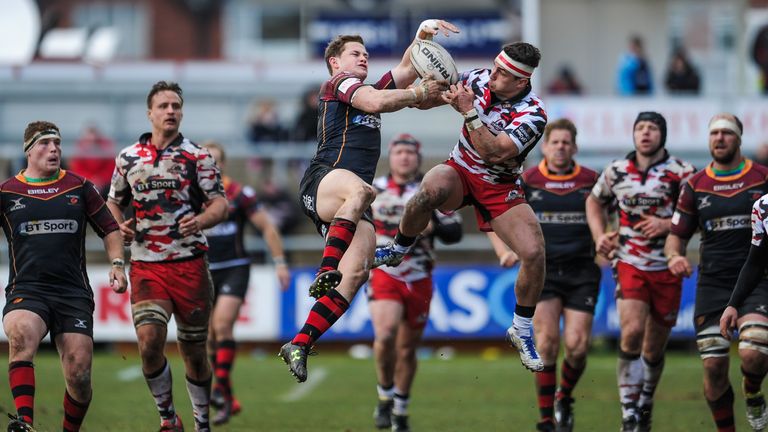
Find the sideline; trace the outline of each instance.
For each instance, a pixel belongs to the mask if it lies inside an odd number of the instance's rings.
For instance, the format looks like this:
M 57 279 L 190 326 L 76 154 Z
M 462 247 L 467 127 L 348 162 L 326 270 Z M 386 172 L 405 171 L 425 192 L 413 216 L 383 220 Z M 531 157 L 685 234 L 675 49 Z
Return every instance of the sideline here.
M 329 374 L 327 368 L 319 368 L 315 367 L 311 372 L 306 382 L 296 385 L 287 393 L 280 397 L 280 401 L 288 403 L 295 402 L 300 400 L 310 393 L 326 379 Z

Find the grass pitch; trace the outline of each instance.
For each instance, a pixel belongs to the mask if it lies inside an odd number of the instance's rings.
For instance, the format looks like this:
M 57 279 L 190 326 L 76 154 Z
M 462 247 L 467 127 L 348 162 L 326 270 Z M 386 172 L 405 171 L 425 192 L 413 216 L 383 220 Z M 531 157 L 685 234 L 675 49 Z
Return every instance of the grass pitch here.
M 303 384 L 296 384 L 283 363 L 271 350 L 267 355 L 239 354 L 233 375 L 236 395 L 245 409 L 228 424 L 215 429 L 224 431 L 373 431 L 372 412 L 376 402 L 375 377 L 372 360 L 355 360 L 343 353 L 325 352 L 320 344 L 320 355 L 309 359 L 310 380 Z M 484 354 L 464 353 L 450 360 L 431 358 L 422 360 L 412 393 L 411 426 L 415 431 L 491 431 L 534 430 L 538 415 L 532 374 L 524 370 L 512 349 L 492 348 Z M 159 422 L 152 398 L 142 377 L 137 356 L 112 353 L 96 353 L 93 370 L 94 397 L 82 430 L 87 431 L 157 431 Z M 668 353 L 663 379 L 657 392 L 653 431 L 691 431 L 714 430 L 714 425 L 702 393 L 702 367 L 697 353 Z M 616 357 L 614 352 L 598 351 L 590 355 L 587 369 L 575 391 L 576 431 L 619 430 L 620 418 L 615 373 Z M 64 387 L 57 355 L 45 351 L 35 360 L 37 385 L 35 426 L 40 431 L 61 430 L 62 406 Z M 172 355 L 175 404 L 188 431 L 194 430 L 180 357 Z M 738 430 L 749 430 L 745 419 L 744 402 L 741 397 L 738 359 L 732 355 L 731 380 L 737 396 L 735 411 Z M 0 378 L 0 408 L 8 413 L 14 411 L 5 373 Z

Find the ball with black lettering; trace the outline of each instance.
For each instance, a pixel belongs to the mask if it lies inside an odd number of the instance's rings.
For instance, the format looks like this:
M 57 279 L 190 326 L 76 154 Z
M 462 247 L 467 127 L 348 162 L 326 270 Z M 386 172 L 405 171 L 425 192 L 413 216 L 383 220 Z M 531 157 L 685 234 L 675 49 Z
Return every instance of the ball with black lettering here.
M 423 78 L 429 75 L 438 80 L 446 80 L 451 84 L 455 84 L 458 80 L 458 72 L 455 63 L 450 54 L 445 48 L 436 42 L 429 40 L 416 40 L 411 47 L 409 55 L 410 60 L 420 78 Z

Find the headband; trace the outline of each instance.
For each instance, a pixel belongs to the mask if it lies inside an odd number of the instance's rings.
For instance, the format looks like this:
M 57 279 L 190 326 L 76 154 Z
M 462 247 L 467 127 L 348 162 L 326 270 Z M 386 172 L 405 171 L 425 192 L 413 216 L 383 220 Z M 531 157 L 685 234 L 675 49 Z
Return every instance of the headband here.
M 61 137 L 58 130 L 52 129 L 48 129 L 39 132 L 32 136 L 29 140 L 24 142 L 23 147 L 24 153 L 28 152 L 35 144 L 41 140 L 51 138 L 57 138 L 61 141 Z
M 495 59 L 499 66 L 506 70 L 510 73 L 520 78 L 530 79 L 535 68 L 513 59 L 502 50 Z
M 742 137 L 742 131 L 739 127 L 737 123 L 727 118 L 719 118 L 710 123 L 709 128 L 710 132 L 714 130 L 721 129 L 726 129 L 734 132 L 737 136 Z

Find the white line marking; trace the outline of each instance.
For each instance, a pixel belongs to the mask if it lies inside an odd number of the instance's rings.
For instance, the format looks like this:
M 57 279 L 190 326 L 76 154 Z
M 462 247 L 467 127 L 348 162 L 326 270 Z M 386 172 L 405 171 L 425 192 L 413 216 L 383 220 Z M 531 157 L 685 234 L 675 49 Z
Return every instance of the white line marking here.
M 143 377 L 142 367 L 139 365 L 123 369 L 117 372 L 117 377 L 119 381 L 127 382 L 128 381 L 133 381 L 142 377 Z
M 288 392 L 279 398 L 283 402 L 294 402 L 298 401 L 311 392 L 325 380 L 328 375 L 328 370 L 324 368 L 313 368 L 310 372 L 307 381 L 295 386 Z

